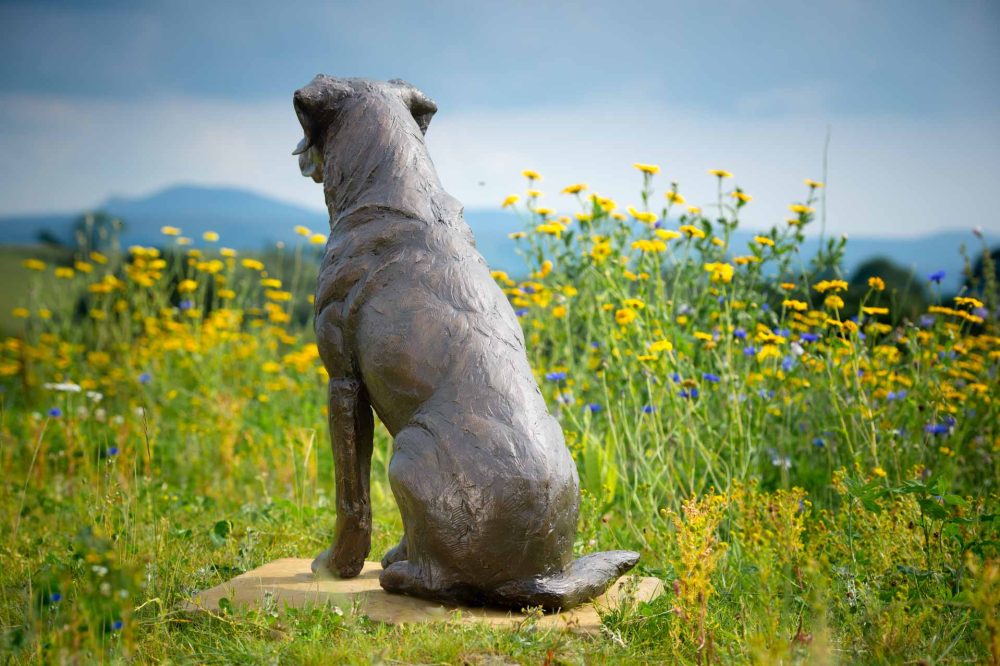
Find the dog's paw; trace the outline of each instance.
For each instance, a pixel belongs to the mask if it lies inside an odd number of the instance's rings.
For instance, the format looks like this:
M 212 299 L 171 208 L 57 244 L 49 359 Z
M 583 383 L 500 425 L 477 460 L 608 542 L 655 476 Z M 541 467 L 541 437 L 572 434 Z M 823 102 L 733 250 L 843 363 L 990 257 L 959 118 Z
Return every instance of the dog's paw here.
M 348 558 L 342 554 L 339 558 L 335 545 L 321 552 L 313 561 L 311 567 L 313 573 L 319 575 L 331 575 L 341 578 L 351 578 L 357 576 L 363 568 L 365 562 L 364 555 Z

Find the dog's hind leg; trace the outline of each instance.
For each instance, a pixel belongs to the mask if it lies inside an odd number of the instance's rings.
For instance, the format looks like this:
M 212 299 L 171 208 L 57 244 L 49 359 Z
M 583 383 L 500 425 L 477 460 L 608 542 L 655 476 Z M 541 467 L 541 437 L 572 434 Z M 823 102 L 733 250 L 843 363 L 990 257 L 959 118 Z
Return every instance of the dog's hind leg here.
M 328 420 L 335 467 L 336 493 L 336 522 L 333 544 L 315 559 L 312 566 L 314 572 L 323 569 L 342 577 L 353 577 L 359 573 L 370 550 L 371 535 L 370 468 L 373 445 L 373 414 L 365 387 L 354 371 L 354 366 L 345 345 L 338 306 L 331 305 L 317 315 L 316 329 L 319 352 L 330 377 L 328 391 Z

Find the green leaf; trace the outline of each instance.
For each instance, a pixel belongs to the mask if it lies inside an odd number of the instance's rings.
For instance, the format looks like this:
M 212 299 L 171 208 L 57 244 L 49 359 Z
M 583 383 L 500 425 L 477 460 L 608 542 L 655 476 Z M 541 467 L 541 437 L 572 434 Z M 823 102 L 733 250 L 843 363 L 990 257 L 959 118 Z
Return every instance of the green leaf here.
M 232 531 L 232 523 L 228 520 L 221 520 L 215 524 L 209 535 L 212 542 L 216 547 L 220 547 L 225 543 Z
M 918 498 L 918 503 L 923 513 L 927 516 L 932 518 L 941 520 L 947 518 L 948 514 L 942 506 L 932 499 L 926 498 Z

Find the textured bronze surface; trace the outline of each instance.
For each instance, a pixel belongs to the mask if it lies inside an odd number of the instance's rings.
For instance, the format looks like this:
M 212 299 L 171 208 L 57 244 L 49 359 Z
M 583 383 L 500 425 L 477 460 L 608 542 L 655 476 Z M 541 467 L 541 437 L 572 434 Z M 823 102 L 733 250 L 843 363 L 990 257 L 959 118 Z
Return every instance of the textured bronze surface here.
M 475 246 L 460 203 L 442 189 L 423 139 L 437 105 L 408 82 L 318 77 L 293 95 L 294 107 L 305 136 L 296 150 L 303 175 L 323 184 L 331 227 L 315 294 L 318 352 L 329 373 L 329 422 L 336 473 L 336 522 L 333 544 L 312 563 L 342 577 L 357 576 L 370 549 L 371 516 L 369 489 L 374 410 L 395 439 L 388 477 L 403 519 L 404 537 L 383 557 L 380 583 L 387 591 L 461 603 L 568 608 L 594 598 L 638 561 L 638 553 L 615 550 L 571 559 L 578 518 L 578 475 L 557 421 L 549 414 L 529 365 L 519 321 Z

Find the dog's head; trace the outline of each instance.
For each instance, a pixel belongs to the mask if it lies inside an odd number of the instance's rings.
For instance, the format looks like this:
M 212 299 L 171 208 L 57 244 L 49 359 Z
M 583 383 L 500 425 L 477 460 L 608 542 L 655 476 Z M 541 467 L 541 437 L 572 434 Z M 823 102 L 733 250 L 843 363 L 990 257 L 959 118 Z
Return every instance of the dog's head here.
M 295 111 L 305 135 L 293 154 L 298 155 L 300 168 L 303 176 L 310 177 L 317 183 L 323 182 L 323 162 L 326 152 L 327 139 L 339 130 L 347 111 L 358 104 L 380 100 L 407 112 L 399 115 L 412 117 L 421 132 L 425 133 L 430 121 L 437 109 L 436 104 L 416 87 L 400 79 L 384 82 L 352 78 L 338 78 L 318 74 L 309 84 L 294 93 L 293 100 Z

